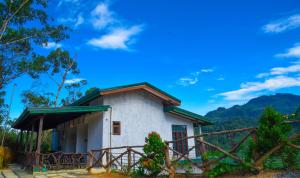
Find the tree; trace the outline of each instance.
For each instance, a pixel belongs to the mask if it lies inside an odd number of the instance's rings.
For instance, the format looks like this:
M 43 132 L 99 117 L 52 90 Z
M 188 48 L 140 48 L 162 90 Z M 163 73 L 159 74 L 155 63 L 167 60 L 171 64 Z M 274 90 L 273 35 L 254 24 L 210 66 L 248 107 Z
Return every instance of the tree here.
M 85 95 L 87 95 L 97 90 L 99 88 L 95 87 L 92 87 L 90 88 L 85 91 Z
M 29 74 L 32 78 L 37 78 L 40 72 L 45 70 L 43 63 L 45 62 L 45 58 L 35 52 L 36 46 L 44 46 L 48 44 L 48 42 L 58 42 L 68 37 L 66 33 L 68 28 L 62 25 L 54 25 L 54 19 L 48 16 L 44 9 L 47 8 L 47 0 L 5 0 L 0 2 L 0 91 L 9 83 L 13 80 L 25 74 Z
M 81 80 L 81 81 L 67 85 L 66 84 L 65 88 L 67 91 L 67 95 L 66 97 L 62 99 L 62 105 L 64 105 L 65 106 L 70 104 L 74 102 L 79 98 L 83 96 L 83 92 L 82 94 L 81 90 L 87 83 L 87 81 L 85 80 Z

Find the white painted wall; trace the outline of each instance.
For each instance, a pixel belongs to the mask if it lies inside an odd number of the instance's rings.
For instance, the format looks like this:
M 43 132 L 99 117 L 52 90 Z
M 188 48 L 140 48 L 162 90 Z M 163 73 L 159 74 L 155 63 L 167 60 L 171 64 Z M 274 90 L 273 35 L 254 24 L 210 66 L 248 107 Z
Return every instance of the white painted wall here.
M 87 150 L 98 149 L 102 148 L 103 133 L 103 124 L 102 113 L 95 113 L 88 116 L 86 121 L 88 125 L 88 131 Z
M 154 131 L 160 134 L 161 138 L 168 141 L 172 140 L 172 125 L 187 125 L 187 132 L 188 136 L 194 135 L 193 123 L 189 120 L 186 120 L 170 114 L 163 111 L 163 105 L 161 100 L 143 91 L 135 91 L 119 94 L 108 95 L 102 98 L 99 98 L 91 102 L 90 105 L 110 105 L 112 108 L 112 112 L 111 121 L 121 121 L 121 135 L 112 135 L 112 141 L 110 146 L 110 110 L 103 113 L 97 113 L 86 115 L 84 116 L 87 130 L 87 144 L 83 143 L 84 131 L 81 125 L 76 125 L 76 152 L 80 152 L 85 150 L 84 147 L 87 147 L 86 150 L 105 148 L 106 147 L 128 146 L 139 145 L 144 145 L 145 139 L 150 132 Z M 194 146 L 195 143 L 193 139 L 189 139 L 188 145 L 189 147 Z M 72 147 L 68 145 L 70 141 L 66 141 L 65 150 L 71 150 Z M 66 128 L 66 139 L 70 138 L 70 129 Z
M 121 121 L 121 135 L 112 135 L 112 147 L 128 145 L 143 145 L 145 142 L 145 138 L 150 132 L 154 131 L 160 134 L 161 138 L 164 140 L 172 140 L 172 124 L 179 125 L 187 125 L 187 130 L 188 136 L 192 136 L 194 134 L 192 122 L 187 120 L 179 119 L 170 114 L 163 112 L 163 106 L 162 101 L 142 91 L 110 95 L 104 97 L 103 102 L 104 105 L 110 105 L 112 108 L 112 121 Z M 109 112 L 105 112 L 103 119 L 103 147 L 110 147 L 109 138 L 110 134 L 109 129 L 110 129 L 109 116 L 110 118 Z M 189 140 L 189 146 L 194 146 L 194 140 Z
M 76 129 L 77 133 L 76 138 L 76 152 L 79 153 L 83 153 L 87 152 L 87 147 L 88 131 L 88 126 L 85 124 L 80 124 L 82 125 L 77 125 Z

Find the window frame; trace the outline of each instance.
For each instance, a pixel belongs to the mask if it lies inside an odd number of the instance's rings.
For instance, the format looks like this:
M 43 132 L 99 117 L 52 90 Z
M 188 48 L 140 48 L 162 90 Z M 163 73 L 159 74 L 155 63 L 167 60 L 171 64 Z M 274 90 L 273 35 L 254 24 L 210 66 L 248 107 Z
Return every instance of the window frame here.
M 112 135 L 121 135 L 121 122 L 119 121 L 113 121 L 112 124 Z M 115 132 L 115 128 L 118 126 L 118 132 Z M 119 125 L 115 125 L 116 124 L 117 124 Z

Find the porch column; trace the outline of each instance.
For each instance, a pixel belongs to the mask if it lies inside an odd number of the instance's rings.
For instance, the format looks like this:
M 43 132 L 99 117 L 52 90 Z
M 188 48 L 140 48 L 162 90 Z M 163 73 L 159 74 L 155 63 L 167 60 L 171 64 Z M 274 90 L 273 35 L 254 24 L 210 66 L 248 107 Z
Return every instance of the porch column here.
M 39 120 L 39 125 L 37 137 L 37 141 L 36 156 L 36 165 L 39 165 L 40 151 L 41 143 L 41 139 L 43 127 L 43 123 L 44 117 L 41 117 Z
M 21 151 L 22 150 L 23 140 L 23 130 L 21 130 L 19 140 L 18 144 L 19 142 L 18 147 L 18 151 Z
M 32 125 L 31 134 L 30 132 L 29 146 L 29 153 L 31 153 L 33 148 L 33 142 L 32 144 L 33 139 L 34 127 L 34 122 Z
M 26 134 L 26 138 L 24 139 L 25 141 L 25 145 L 24 152 L 27 152 L 28 145 L 29 137 L 29 132 L 27 129 Z

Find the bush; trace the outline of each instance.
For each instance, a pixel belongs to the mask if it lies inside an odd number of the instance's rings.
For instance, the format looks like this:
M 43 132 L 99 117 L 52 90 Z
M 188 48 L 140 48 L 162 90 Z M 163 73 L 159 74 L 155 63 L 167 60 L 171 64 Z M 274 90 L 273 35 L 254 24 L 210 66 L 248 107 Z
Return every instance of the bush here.
M 285 120 L 283 116 L 272 108 L 268 107 L 269 108 L 266 108 L 259 122 L 259 127 L 257 131 L 257 141 L 255 145 L 255 148 L 257 152 L 261 155 L 265 153 L 283 141 L 286 141 L 290 132 L 292 128 L 289 124 L 284 124 L 283 121 Z
M 259 126 L 257 132 L 257 139 L 250 146 L 252 149 L 252 153 L 250 154 L 254 160 L 260 157 L 273 148 L 282 142 L 286 142 L 292 130 L 292 125 L 284 123 L 285 117 L 283 116 L 272 108 L 266 108 L 259 122 Z M 297 163 L 298 151 L 288 146 L 284 146 L 278 151 L 272 155 L 269 159 L 273 160 L 272 157 L 277 157 L 281 158 L 282 162 L 283 168 L 294 168 Z M 265 161 L 264 168 L 270 168 L 274 167 L 272 164 L 273 161 Z
M 8 163 L 10 163 L 11 162 L 13 157 L 12 152 L 9 148 L 5 147 L 1 147 L 0 145 L 0 169 L 7 167 Z
M 145 154 L 148 157 L 143 157 L 139 160 L 140 164 L 138 168 L 135 172 L 136 173 L 134 174 L 154 177 L 158 175 L 163 171 L 162 167 L 163 167 L 165 163 L 164 159 L 165 155 L 164 151 L 165 145 L 161 138 L 159 134 L 155 132 L 152 132 L 147 135 L 149 136 L 145 138 L 146 145 L 145 143 L 143 150 Z

